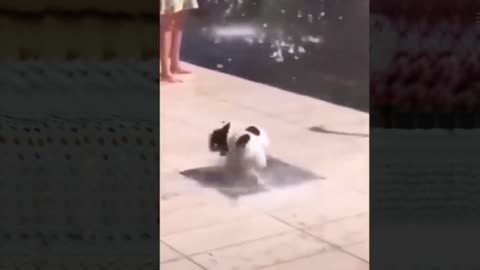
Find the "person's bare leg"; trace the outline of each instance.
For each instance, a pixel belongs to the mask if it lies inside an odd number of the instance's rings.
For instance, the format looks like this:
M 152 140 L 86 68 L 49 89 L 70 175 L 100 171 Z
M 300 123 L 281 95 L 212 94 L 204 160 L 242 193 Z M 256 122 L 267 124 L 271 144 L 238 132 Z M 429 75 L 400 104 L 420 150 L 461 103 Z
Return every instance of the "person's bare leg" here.
M 174 17 L 174 27 L 172 33 L 172 37 L 171 52 L 170 56 L 171 62 L 170 70 L 175 74 L 187 74 L 192 73 L 181 66 L 180 59 L 180 55 L 181 51 L 182 43 L 183 30 L 186 19 L 187 13 L 186 11 L 182 11 L 175 14 Z
M 160 28 L 160 57 L 161 69 L 160 80 L 163 82 L 175 83 L 176 82 L 181 82 L 181 80 L 175 78 L 172 73 L 171 66 L 171 59 L 170 59 L 172 40 L 172 34 L 174 26 L 174 15 L 167 14 L 169 15 L 161 15 Z

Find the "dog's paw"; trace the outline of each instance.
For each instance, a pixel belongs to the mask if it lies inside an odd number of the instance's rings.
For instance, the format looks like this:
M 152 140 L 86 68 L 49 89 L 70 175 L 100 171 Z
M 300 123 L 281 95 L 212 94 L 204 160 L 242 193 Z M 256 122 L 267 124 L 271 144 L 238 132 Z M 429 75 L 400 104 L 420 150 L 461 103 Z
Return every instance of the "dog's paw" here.
M 267 190 L 269 189 L 269 187 L 265 180 L 261 177 L 260 176 L 256 176 L 256 184 L 259 188 Z

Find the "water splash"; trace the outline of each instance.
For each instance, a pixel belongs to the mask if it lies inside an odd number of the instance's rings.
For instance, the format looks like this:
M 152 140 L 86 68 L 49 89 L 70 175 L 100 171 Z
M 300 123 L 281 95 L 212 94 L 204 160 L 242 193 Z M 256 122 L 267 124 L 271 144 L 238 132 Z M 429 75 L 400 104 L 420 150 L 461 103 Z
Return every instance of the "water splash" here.
M 255 37 L 259 35 L 258 31 L 259 30 L 254 27 L 250 25 L 232 25 L 228 26 L 218 26 L 213 28 L 212 31 L 213 36 L 217 38 L 222 38 L 231 39 L 236 38 Z
M 321 3 L 316 12 L 307 11 L 299 9 L 278 8 L 272 6 L 274 1 L 270 2 L 259 2 L 239 0 L 205 0 L 218 10 L 219 21 L 218 25 L 207 27 L 211 30 L 202 30 L 202 33 L 209 35 L 215 44 L 226 42 L 241 42 L 250 45 L 259 44 L 271 49 L 269 57 L 278 63 L 282 63 L 288 58 L 297 60 L 307 55 L 312 46 L 318 47 L 323 45 L 325 41 L 322 34 L 323 24 L 325 21 L 324 0 L 319 0 Z M 298 28 L 297 24 L 288 23 L 293 20 L 309 26 L 302 28 Z M 255 13 L 260 11 L 260 16 L 251 14 L 252 9 Z M 293 36 L 285 34 L 289 32 L 294 34 Z M 229 23 L 232 21 L 237 21 L 237 23 Z M 285 24 L 289 25 L 286 30 Z
M 318 36 L 306 35 L 308 36 L 303 36 L 301 39 L 303 43 L 323 43 L 323 41 L 324 41 L 322 36 Z
M 313 15 L 312 14 L 308 14 L 307 18 L 308 18 L 309 23 L 313 23 L 314 19 L 313 20 Z
M 318 16 L 317 17 L 317 18 L 319 21 L 323 19 L 323 16 L 324 18 L 326 14 L 324 13 L 326 12 L 321 11 L 323 12 L 320 12 Z

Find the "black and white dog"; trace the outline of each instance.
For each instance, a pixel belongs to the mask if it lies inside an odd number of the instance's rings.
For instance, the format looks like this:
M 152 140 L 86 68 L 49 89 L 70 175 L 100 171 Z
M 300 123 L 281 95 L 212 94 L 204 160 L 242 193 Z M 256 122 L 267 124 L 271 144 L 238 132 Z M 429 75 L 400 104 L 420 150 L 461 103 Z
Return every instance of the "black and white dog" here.
M 257 184 L 264 185 L 263 181 L 260 176 L 259 172 L 267 166 L 267 149 L 270 143 L 267 133 L 261 128 L 254 126 L 250 126 L 243 128 L 233 129 L 230 123 L 226 123 L 223 127 L 216 129 L 210 134 L 209 143 L 209 147 L 212 152 L 219 152 L 221 156 L 225 156 L 225 171 L 229 176 L 246 180 L 254 180 Z

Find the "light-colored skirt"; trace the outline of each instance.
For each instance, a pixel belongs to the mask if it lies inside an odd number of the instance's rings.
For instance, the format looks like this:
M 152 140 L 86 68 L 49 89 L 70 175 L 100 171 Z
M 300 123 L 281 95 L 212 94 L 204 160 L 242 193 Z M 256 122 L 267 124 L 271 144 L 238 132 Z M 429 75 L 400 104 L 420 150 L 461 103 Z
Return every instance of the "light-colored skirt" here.
M 195 9 L 199 7 L 198 4 L 197 0 L 160 0 L 160 13 L 161 15 L 165 14 L 169 14 L 179 12 L 183 10 L 191 9 Z

